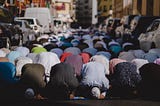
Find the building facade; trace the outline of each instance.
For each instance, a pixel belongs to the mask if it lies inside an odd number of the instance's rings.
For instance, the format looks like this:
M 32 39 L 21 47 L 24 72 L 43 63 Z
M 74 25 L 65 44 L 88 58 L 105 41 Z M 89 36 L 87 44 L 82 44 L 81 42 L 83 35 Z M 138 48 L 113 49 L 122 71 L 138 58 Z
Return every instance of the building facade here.
M 90 4 L 91 0 L 77 0 L 76 5 L 76 15 L 77 23 L 81 26 L 86 27 L 90 25 L 91 24 L 90 20 L 91 22 L 91 4 L 90 6 L 91 2 Z
M 17 7 L 20 11 L 24 10 L 24 12 L 26 8 L 31 7 L 46 7 L 50 8 L 51 12 L 53 16 L 53 17 L 57 17 L 61 15 L 63 15 L 63 17 L 72 17 L 74 13 L 75 10 L 72 10 L 75 8 L 73 8 L 74 6 L 73 1 L 76 1 L 74 0 L 5 0 L 6 4 L 13 5 L 17 6 Z
M 57 13 L 53 15 L 56 17 L 71 17 L 72 5 L 72 0 L 52 0 L 51 5 L 54 6 L 53 10 L 54 8 L 56 12 Z
M 113 0 L 113 16 L 116 17 L 120 18 L 125 15 L 138 15 L 136 14 L 140 15 L 155 16 L 160 16 L 160 0 Z
M 98 10 L 97 7 L 97 0 L 77 0 L 76 5 L 76 15 L 77 23 L 83 27 L 85 27 L 85 28 L 90 26 L 94 24 L 97 24 L 98 19 L 97 14 L 98 14 L 97 11 Z
M 113 2 L 113 17 L 119 18 L 123 16 L 123 0 L 113 0 L 112 4 Z
M 112 0 L 98 0 L 98 19 L 99 23 L 100 23 L 104 20 L 109 17 L 112 17 L 113 13 L 112 6 L 113 8 L 113 5 Z
M 160 0 L 132 0 L 134 1 L 133 4 L 133 14 L 147 15 L 150 16 L 160 16 Z

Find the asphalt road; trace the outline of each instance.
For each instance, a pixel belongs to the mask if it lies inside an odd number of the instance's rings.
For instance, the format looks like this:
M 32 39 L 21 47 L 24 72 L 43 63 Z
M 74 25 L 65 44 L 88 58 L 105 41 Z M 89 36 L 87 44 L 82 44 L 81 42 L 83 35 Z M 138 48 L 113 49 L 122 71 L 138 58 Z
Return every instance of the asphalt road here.
M 22 92 L 21 89 L 12 90 L 15 88 L 10 87 L 9 86 L 7 91 L 6 88 L 2 90 L 1 89 L 0 96 L 0 106 L 160 106 L 160 100 L 159 96 L 156 100 L 156 98 L 140 97 L 132 98 L 125 98 L 113 97 L 109 97 L 104 100 L 88 100 L 90 99 L 82 100 L 51 100 L 47 99 L 43 100 L 29 100 L 25 99 L 21 92 Z
M 128 99 L 130 100 L 125 99 L 121 99 L 107 100 L 66 100 L 62 101 L 61 99 L 61 101 L 47 100 L 15 100 L 14 99 L 10 100 L 0 101 L 0 106 L 14 106 L 12 105 L 17 106 L 160 106 L 160 101 L 154 100 L 148 100 L 132 99 Z

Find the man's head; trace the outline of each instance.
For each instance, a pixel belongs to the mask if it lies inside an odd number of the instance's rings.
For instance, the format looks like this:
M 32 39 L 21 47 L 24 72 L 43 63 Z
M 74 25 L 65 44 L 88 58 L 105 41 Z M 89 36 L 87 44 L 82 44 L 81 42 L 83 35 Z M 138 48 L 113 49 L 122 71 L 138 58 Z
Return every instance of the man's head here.
M 26 89 L 25 93 L 25 97 L 28 99 L 33 99 L 35 95 L 34 90 L 31 88 L 27 88 L 29 89 Z
M 93 87 L 91 90 L 91 94 L 93 98 L 99 99 L 100 97 L 100 93 L 101 95 L 100 89 L 97 87 Z

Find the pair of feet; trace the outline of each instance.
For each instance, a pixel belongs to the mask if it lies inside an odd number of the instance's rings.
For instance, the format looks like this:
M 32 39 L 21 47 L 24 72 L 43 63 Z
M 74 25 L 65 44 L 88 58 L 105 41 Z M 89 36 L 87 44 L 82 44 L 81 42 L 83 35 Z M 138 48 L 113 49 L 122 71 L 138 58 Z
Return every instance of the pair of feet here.
M 101 94 L 99 98 L 96 99 L 105 99 L 105 96 Z M 69 99 L 74 99 L 75 96 L 72 94 L 70 94 Z
M 39 94 L 38 94 L 34 96 L 34 99 L 39 100 L 43 100 L 48 98 L 42 96 Z

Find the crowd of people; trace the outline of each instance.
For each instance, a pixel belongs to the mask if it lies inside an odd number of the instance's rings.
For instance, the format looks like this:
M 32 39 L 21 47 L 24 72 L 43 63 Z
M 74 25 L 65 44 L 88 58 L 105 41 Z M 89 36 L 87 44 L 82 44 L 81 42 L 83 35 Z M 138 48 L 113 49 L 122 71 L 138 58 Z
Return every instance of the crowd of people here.
M 5 48 L 0 48 L 0 94 L 4 99 L 4 94 L 7 98 L 12 97 L 17 97 L 18 95 L 27 99 L 85 99 L 106 99 L 110 97 L 145 97 L 145 96 L 154 98 L 159 97 L 160 93 L 159 89 L 160 89 L 159 83 L 160 79 L 160 48 L 153 48 L 148 51 L 145 51 L 140 48 L 137 41 L 125 35 L 123 38 L 114 38 L 106 33 L 91 29 L 87 31 L 79 31 L 72 33 L 67 34 L 62 33 L 55 36 L 43 34 L 34 41 L 29 41 L 25 44 L 21 46 L 16 46 L 9 49 Z

